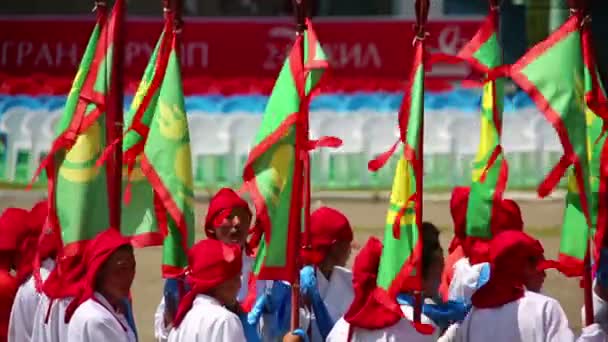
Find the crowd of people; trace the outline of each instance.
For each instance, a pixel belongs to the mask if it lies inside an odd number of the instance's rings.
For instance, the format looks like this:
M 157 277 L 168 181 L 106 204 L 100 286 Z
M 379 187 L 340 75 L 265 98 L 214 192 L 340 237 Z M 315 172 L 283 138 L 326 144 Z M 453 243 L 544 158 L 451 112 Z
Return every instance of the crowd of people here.
M 300 274 L 300 329 L 290 330 L 291 286 L 287 282 L 258 280 L 253 272 L 256 249 L 248 238 L 253 215 L 247 202 L 231 189 L 225 188 L 217 192 L 210 201 L 204 225 L 207 238 L 195 243 L 188 253 L 188 265 L 182 277 L 166 280 L 154 318 L 155 326 L 138 329 L 154 329 L 155 340 L 174 342 L 205 341 L 327 341 L 331 342 L 404 341 L 520 342 L 607 341 L 608 253 L 602 251 L 597 269 L 593 294 L 595 323 L 584 328 L 580 337 L 575 335 L 559 302 L 541 292 L 546 271 L 557 263 L 546 259 L 540 242 L 524 232 L 524 224 L 517 202 L 504 199 L 495 211 L 491 239 L 466 237 L 468 188 L 454 188 L 450 205 L 455 234 L 445 258 L 439 239 L 440 231 L 429 221 L 421 226 L 423 302 L 418 320 L 415 299 L 421 295 L 404 290 L 394 299 L 376 283 L 383 245 L 379 239 L 371 237 L 356 255 L 352 270 L 345 268 L 354 244 L 353 230 L 347 217 L 335 208 L 319 207 L 310 216 L 310 248 L 302 251 L 303 267 Z M 112 227 L 89 241 L 83 255 L 64 253 L 58 236 L 47 225 L 48 204 L 44 200 L 31 209 L 9 208 L 0 216 L 0 341 L 23 342 L 86 342 L 101 341 L 132 342 L 138 340 L 131 299 L 131 288 L 136 270 L 134 252 L 129 240 Z

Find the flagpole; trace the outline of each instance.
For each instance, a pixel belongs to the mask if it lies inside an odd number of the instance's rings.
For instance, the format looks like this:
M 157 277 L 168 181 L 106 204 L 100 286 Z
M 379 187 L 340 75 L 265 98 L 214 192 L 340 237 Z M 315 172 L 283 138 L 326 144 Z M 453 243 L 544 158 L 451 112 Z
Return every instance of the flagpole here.
M 114 39 L 116 44 L 113 47 L 112 70 L 109 84 L 107 113 L 106 118 L 106 135 L 108 143 L 121 138 L 123 129 L 123 101 L 124 87 L 123 83 L 124 77 L 124 41 L 125 31 L 124 27 L 125 19 L 125 4 L 124 0 L 116 0 L 114 6 L 120 6 L 117 13 L 119 13 L 118 21 Z M 107 165 L 108 183 L 108 195 L 110 215 L 110 225 L 120 231 L 121 218 L 122 176 L 122 149 L 120 143 L 117 148 L 114 149 L 112 157 L 108 161 Z
M 291 203 L 298 209 L 293 211 L 296 216 L 292 222 L 295 222 L 295 227 L 289 227 L 296 230 L 295 236 L 293 244 L 296 249 L 295 256 L 295 264 L 292 287 L 291 300 L 291 327 L 292 331 L 300 327 L 299 319 L 300 297 L 300 266 L 302 219 L 302 211 L 303 197 L 306 192 L 304 188 L 304 167 L 303 152 L 307 153 L 302 145 L 302 143 L 308 140 L 308 133 L 306 129 L 307 123 L 303 122 L 308 118 L 303 118 L 299 114 L 296 126 L 294 180 L 294 188 L 291 190 L 297 192 L 297 203 Z M 306 29 L 306 8 L 307 4 L 306 0 L 293 0 L 294 13 L 296 24 L 296 37 L 301 37 L 300 42 L 300 50 L 302 54 L 302 63 L 304 63 L 304 41 L 303 37 Z M 304 75 L 295 75 L 295 77 L 301 77 Z
M 587 246 L 584 259 L 583 278 L 584 305 L 585 315 L 585 325 L 588 326 L 594 323 L 593 296 L 593 285 L 591 265 L 591 259 L 589 237 L 588 237 L 586 242 Z M 578 11 L 583 16 L 588 14 L 588 4 L 586 0 L 568 0 L 568 5 L 570 9 L 570 15 L 577 15 Z M 587 228 L 590 230 L 591 226 Z
M 419 174 L 417 175 L 416 186 L 417 199 L 416 222 L 418 226 L 418 229 L 423 229 L 421 225 L 423 216 L 423 202 L 424 154 L 424 106 L 422 106 L 422 113 L 420 127 L 420 132 L 418 140 L 418 160 L 415 162 L 418 163 Z M 429 6 L 429 0 L 416 0 L 415 3 L 416 16 L 415 39 L 421 41 L 418 43 L 422 44 L 422 59 L 423 67 L 424 69 L 425 57 L 425 50 L 424 40 L 426 35 L 425 26 L 428 14 Z M 414 294 L 415 299 L 414 308 L 414 322 L 418 323 L 421 322 L 421 317 L 423 301 L 422 291 L 416 291 Z M 422 239 L 422 235 L 417 238 Z

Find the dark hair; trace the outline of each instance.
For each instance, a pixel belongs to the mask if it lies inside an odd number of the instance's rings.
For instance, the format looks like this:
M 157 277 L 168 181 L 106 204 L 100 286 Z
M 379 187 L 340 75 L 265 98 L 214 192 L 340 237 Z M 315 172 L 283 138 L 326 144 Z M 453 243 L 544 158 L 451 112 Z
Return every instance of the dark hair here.
M 427 274 L 429 269 L 436 257 L 436 253 L 442 250 L 439 240 L 439 230 L 433 223 L 427 222 L 422 223 L 421 231 L 423 247 L 422 248 L 422 275 L 424 278 Z

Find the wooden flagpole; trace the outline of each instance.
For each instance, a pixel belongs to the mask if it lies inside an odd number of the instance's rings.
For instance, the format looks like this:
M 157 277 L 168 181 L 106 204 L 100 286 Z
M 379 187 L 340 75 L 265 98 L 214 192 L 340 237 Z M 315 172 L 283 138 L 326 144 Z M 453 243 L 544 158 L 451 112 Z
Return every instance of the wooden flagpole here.
M 298 191 L 297 203 L 291 203 L 299 209 L 297 209 L 296 226 L 289 229 L 295 228 L 297 232 L 294 244 L 297 249 L 295 254 L 296 260 L 295 272 L 292 285 L 291 302 L 291 327 L 292 331 L 299 328 L 300 288 L 300 256 L 302 219 L 301 215 L 302 211 L 303 197 L 306 192 L 303 186 L 311 186 L 305 182 L 303 153 L 308 153 L 304 150 L 307 146 L 302 146 L 302 143 L 308 140 L 308 133 L 306 129 L 307 123 L 303 122 L 308 119 L 299 116 L 296 125 L 296 133 L 295 160 L 294 175 L 297 179 L 294 180 L 294 189 L 291 191 Z M 306 0 L 293 0 L 294 13 L 296 24 L 296 36 L 301 37 L 300 42 L 300 50 L 302 54 L 302 63 L 304 63 L 304 36 L 306 29 Z M 295 77 L 302 77 L 302 75 L 295 75 Z
M 112 64 L 108 95 L 108 101 L 106 117 L 106 134 L 107 142 L 111 142 L 121 138 L 123 133 L 123 121 L 124 71 L 125 21 L 125 14 L 126 10 L 125 0 L 116 0 L 114 6 L 120 5 L 122 8 L 118 9 L 119 16 L 114 37 L 105 37 L 105 39 L 114 39 Z M 114 150 L 107 163 L 108 185 L 107 184 L 110 215 L 110 225 L 120 231 L 121 219 L 122 195 L 122 149 L 120 143 Z

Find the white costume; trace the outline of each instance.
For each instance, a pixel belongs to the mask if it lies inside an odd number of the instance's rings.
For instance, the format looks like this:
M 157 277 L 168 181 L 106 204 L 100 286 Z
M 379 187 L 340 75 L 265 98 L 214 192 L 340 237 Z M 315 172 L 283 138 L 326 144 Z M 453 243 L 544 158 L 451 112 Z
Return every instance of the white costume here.
M 570 342 L 576 340 L 568 325 L 568 320 L 560 305 L 556 300 L 538 293 L 526 291 L 523 297 L 519 299 L 496 308 L 473 309 L 461 324 L 452 325 L 438 341 L 443 342 L 479 342 L 483 341 L 502 342 L 546 342 L 550 341 L 561 342 Z M 580 337 L 577 341 L 603 341 L 602 339 L 598 340 L 597 329 L 590 331 L 586 331 L 584 335 Z
M 224 308 L 217 300 L 207 295 L 200 294 L 196 296 L 191 309 L 187 313 L 179 326 L 172 329 L 168 337 L 168 342 L 211 342 L 215 341 L 238 342 L 246 342 L 243 329 L 240 321 L 237 315 Z
M 65 312 L 72 299 L 71 297 L 55 300 L 51 303 L 49 299 L 46 295 L 42 294 L 41 299 L 33 319 L 34 323 L 32 334 L 32 341 L 37 342 L 58 342 L 67 341 L 68 331 L 68 325 L 64 323 Z
M 137 340 L 124 315 L 115 311 L 106 299 L 100 293 L 95 293 L 93 298 L 86 301 L 79 306 L 74 313 L 68 325 L 68 333 L 67 342 L 97 342 L 101 341 L 124 342 L 136 342 Z
M 334 323 L 338 321 L 343 316 L 350 306 L 354 298 L 354 294 L 352 282 L 352 271 L 343 267 L 335 266 L 332 272 L 329 281 L 323 273 L 317 270 L 316 274 L 319 293 L 326 307 L 331 318 Z M 306 308 L 302 308 L 300 324 L 306 332 L 312 323 L 312 341 L 323 341 L 316 324 L 314 314 Z
M 318 287 L 320 296 L 323 301 L 334 324 L 343 316 L 350 306 L 354 298 L 354 292 L 352 284 L 352 274 L 351 270 L 341 267 L 335 266 L 329 280 L 325 277 L 323 273 L 317 270 L 316 274 Z M 311 342 L 322 341 L 320 332 L 316 325 L 314 313 L 307 308 L 300 308 L 300 325 L 304 331 L 308 331 L 312 323 L 311 336 Z M 273 336 L 264 322 L 269 318 L 263 316 L 260 326 L 261 335 L 264 341 L 272 341 L 281 340 L 283 336 Z M 272 286 L 271 282 L 268 286 Z
M 431 335 L 423 335 L 416 331 L 411 322 L 413 318 L 413 308 L 408 305 L 400 305 L 406 319 L 402 319 L 394 325 L 383 329 L 375 330 L 371 330 L 355 328 L 350 341 L 355 342 L 397 342 L 401 341 L 414 342 L 430 342 L 437 341 L 440 331 L 428 317 L 423 314 L 421 316 L 421 323 L 428 324 L 435 326 L 435 332 Z M 348 342 L 349 324 L 342 317 L 335 325 L 326 340 L 328 342 Z
M 155 339 L 159 342 L 166 342 L 171 328 L 172 327 L 165 327 L 164 321 L 165 303 L 164 296 L 163 296 L 155 312 L 154 319 L 154 329 Z M 244 300 L 248 294 L 248 286 L 249 278 L 252 268 L 254 258 L 243 254 L 243 262 L 241 278 L 241 286 L 237 298 L 238 302 Z M 256 288 L 258 295 L 264 293 L 265 281 L 257 281 Z
M 453 266 L 454 271 L 452 280 L 449 287 L 449 291 L 448 300 L 458 301 L 467 304 L 471 304 L 471 298 L 475 291 L 489 280 L 490 272 L 490 266 L 487 262 L 471 265 L 468 258 L 464 257 L 457 261 Z
M 41 299 L 43 295 L 36 290 L 35 281 L 34 277 L 30 276 L 28 280 L 21 284 L 17 292 L 11 311 L 11 315 L 9 323 L 9 329 L 8 342 L 27 342 L 32 341 L 32 336 L 34 321 L 33 319 Z M 47 259 L 42 262 L 40 270 L 40 275 L 43 282 L 55 266 L 53 259 Z

